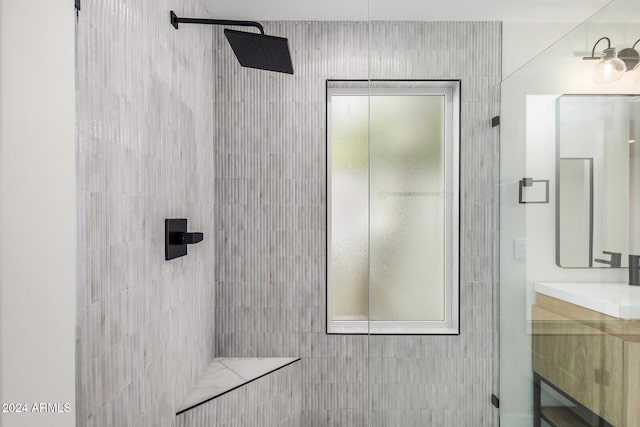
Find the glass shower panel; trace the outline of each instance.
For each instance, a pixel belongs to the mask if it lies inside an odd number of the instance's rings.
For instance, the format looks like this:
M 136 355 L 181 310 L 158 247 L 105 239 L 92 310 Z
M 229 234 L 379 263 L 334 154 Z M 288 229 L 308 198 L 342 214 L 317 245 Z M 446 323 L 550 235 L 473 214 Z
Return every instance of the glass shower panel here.
M 636 367 L 639 362 L 640 318 L 627 304 L 640 290 L 627 284 L 629 272 L 620 258 L 640 250 L 640 243 L 632 231 L 601 233 L 598 227 L 612 217 L 615 230 L 634 226 L 633 205 L 638 196 L 633 193 L 633 159 L 637 144 L 632 136 L 640 116 L 633 106 L 640 91 L 631 69 L 621 79 L 607 84 L 597 84 L 592 77 L 596 61 L 586 60 L 597 40 L 606 36 L 618 50 L 632 45 L 640 36 L 640 3 L 628 0 L 616 0 L 567 34 L 501 83 L 500 158 L 500 266 L 499 373 L 500 425 L 504 427 L 640 425 L 640 419 L 635 409 L 640 390 Z M 567 108 L 566 102 L 579 103 L 580 113 Z
M 388 2 L 370 0 L 369 45 L 370 161 L 370 188 L 369 211 L 370 227 L 369 414 L 371 427 L 420 426 L 459 427 L 487 425 L 493 415 L 489 401 L 492 376 L 492 308 L 494 262 L 495 140 L 490 124 L 496 106 L 495 89 L 500 80 L 500 25 L 492 22 L 428 22 L 428 5 L 421 16 L 409 21 L 395 20 Z M 385 107 L 378 104 L 376 91 L 380 83 L 393 81 L 433 83 L 455 81 L 458 86 L 456 111 L 460 122 L 441 133 L 433 130 L 448 117 L 446 102 L 436 97 L 425 99 L 397 99 Z M 456 306 L 456 327 L 444 333 L 400 331 L 393 335 L 380 333 L 377 323 L 386 317 L 398 322 L 434 322 L 446 317 L 449 302 Z M 457 147 L 456 160 L 448 163 L 446 147 Z M 431 287 L 438 282 L 449 282 L 454 296 L 441 287 Z M 455 131 L 459 144 L 446 140 Z M 456 258 L 455 269 L 447 265 L 447 260 Z M 456 207 L 448 210 L 447 201 L 455 200 Z M 457 219 L 456 224 L 449 222 L 453 210 Z M 450 239 L 448 232 L 460 233 Z M 450 184 L 460 191 L 451 191 Z M 388 132 L 380 128 L 389 125 Z

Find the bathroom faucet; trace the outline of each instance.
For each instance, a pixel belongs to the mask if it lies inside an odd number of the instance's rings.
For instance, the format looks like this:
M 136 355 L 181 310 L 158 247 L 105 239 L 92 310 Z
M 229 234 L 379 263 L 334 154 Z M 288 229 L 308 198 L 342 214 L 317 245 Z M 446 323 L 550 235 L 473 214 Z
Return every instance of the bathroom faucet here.
M 621 266 L 621 260 L 622 254 L 617 252 L 603 251 L 604 254 L 611 255 L 611 259 L 610 260 L 606 260 L 597 258 L 594 258 L 594 261 L 600 263 L 609 265 L 612 268 L 620 268 Z
M 640 286 L 640 255 L 628 255 L 629 263 L 629 280 L 628 284 L 634 286 Z

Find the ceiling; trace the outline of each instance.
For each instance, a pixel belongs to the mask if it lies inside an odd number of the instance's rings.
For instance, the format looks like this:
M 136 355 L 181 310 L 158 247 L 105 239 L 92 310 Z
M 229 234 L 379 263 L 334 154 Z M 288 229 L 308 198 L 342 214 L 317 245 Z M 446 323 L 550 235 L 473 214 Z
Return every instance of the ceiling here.
M 610 0 L 432 0 L 323 0 L 319 1 L 299 0 L 205 0 L 213 17 L 221 19 L 270 20 L 354 21 L 379 20 L 423 21 L 472 21 L 539 22 L 580 22 L 588 18 L 610 2 Z

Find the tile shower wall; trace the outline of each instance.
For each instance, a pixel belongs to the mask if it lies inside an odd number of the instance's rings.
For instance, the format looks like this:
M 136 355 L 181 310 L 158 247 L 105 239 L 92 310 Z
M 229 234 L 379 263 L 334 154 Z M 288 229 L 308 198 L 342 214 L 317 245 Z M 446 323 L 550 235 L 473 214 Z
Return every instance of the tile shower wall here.
M 117 0 L 83 1 L 78 23 L 78 73 L 77 80 L 79 191 L 79 314 L 78 425 L 83 427 L 128 426 L 170 427 L 175 421 L 175 410 L 214 354 L 214 267 L 214 184 L 212 107 L 213 89 L 210 26 L 186 26 L 177 31 L 169 24 L 169 10 L 200 17 L 209 15 L 199 1 Z M 164 218 L 188 217 L 190 230 L 204 232 L 204 241 L 190 248 L 188 257 L 164 261 Z
M 489 120 L 496 110 L 494 89 L 500 78 L 500 23 L 439 23 L 371 22 L 369 38 L 368 23 L 300 22 L 272 22 L 265 25 L 265 33 L 289 37 L 295 73 L 294 77 L 239 68 L 221 32 L 214 32 L 214 122 L 216 174 L 216 348 L 218 356 L 301 356 L 303 373 L 302 426 L 330 427 L 367 426 L 370 410 L 372 425 L 383 427 L 408 426 L 487 426 L 491 424 L 492 344 L 492 285 L 495 241 L 496 147 Z M 365 79 L 369 76 L 381 79 L 462 79 L 461 124 L 461 336 L 377 337 L 326 335 L 325 212 L 326 207 L 325 110 L 325 79 Z
M 299 23 L 266 23 L 264 33 L 289 37 L 295 72 L 293 76 L 240 68 L 222 35 L 214 32 L 214 75 L 216 80 L 214 109 L 216 177 L 216 347 L 218 356 L 300 356 L 303 374 L 303 427 L 362 426 L 366 421 L 367 385 L 367 336 L 326 336 L 324 332 L 325 270 L 325 78 L 332 77 L 367 76 L 367 23 Z

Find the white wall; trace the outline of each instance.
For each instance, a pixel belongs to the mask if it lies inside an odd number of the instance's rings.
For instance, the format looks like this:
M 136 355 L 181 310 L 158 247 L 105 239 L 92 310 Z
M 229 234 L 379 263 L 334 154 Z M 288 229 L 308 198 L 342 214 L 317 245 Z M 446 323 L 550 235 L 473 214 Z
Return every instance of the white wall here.
M 26 403 L 30 412 L 34 403 L 57 403 L 63 412 L 65 403 L 72 404 L 71 412 L 6 414 L 0 412 L 0 425 L 4 427 L 30 426 L 73 427 L 75 418 L 74 344 L 76 269 L 75 125 L 74 54 L 75 23 L 74 2 L 70 0 L 0 0 L 0 324 L 0 401 L 6 403 Z
M 508 22 L 504 21 L 502 25 L 503 37 L 503 46 L 502 73 L 503 79 L 507 78 L 530 61 L 565 35 L 578 25 L 577 23 L 557 22 Z
M 565 43 L 562 38 L 584 23 L 617 24 L 639 23 L 640 19 L 640 3 L 634 0 L 604 0 L 598 1 L 583 2 L 579 5 L 563 2 L 547 3 L 538 2 L 538 13 L 530 13 L 523 17 L 522 13 L 509 15 L 505 14 L 503 20 L 503 48 L 502 75 L 504 80 L 530 62 L 537 62 L 536 57 L 549 48 L 558 49 L 553 45 Z M 613 25 L 610 31 L 606 28 L 593 26 L 589 29 L 582 28 L 579 34 L 584 37 L 584 44 L 574 51 L 575 56 L 590 54 L 594 43 L 604 35 L 611 37 L 612 45 L 620 49 L 631 46 L 638 37 L 637 31 L 632 26 L 626 26 L 627 30 L 621 30 Z M 604 43 L 598 46 L 603 48 Z

